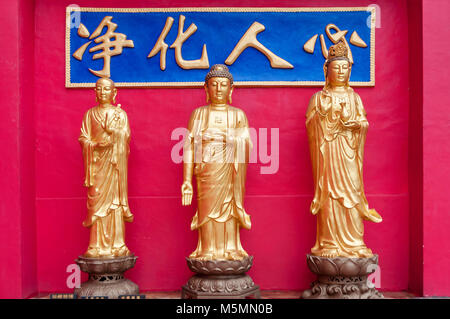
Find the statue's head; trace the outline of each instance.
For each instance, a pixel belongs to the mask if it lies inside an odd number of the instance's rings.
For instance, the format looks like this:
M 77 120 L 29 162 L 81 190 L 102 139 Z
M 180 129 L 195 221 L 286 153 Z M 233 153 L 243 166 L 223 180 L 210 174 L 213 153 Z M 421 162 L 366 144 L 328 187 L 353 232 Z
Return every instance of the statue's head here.
M 328 57 L 324 65 L 324 70 L 326 81 L 325 87 L 330 86 L 348 86 L 351 70 L 352 65 L 348 57 L 348 50 L 344 42 L 340 41 L 334 45 L 329 48 Z
M 231 98 L 233 90 L 233 78 L 231 74 L 228 69 L 228 67 L 222 64 L 217 64 L 212 66 L 205 78 L 205 89 L 207 97 L 207 101 L 211 101 L 212 104 L 222 104 L 231 103 L 232 99 Z
M 117 94 L 117 89 L 116 89 L 113 81 L 109 78 L 104 78 L 104 77 L 97 80 L 95 89 L 97 101 L 101 104 L 109 103 L 111 104 L 115 103 L 115 98 Z

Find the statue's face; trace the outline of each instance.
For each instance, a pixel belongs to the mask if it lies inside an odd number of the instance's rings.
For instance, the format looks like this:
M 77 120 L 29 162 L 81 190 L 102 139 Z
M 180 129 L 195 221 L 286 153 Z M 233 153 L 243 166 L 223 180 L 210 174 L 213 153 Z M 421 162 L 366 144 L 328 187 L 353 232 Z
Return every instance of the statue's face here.
M 114 97 L 117 91 L 116 90 L 112 81 L 105 79 L 102 78 L 97 81 L 95 91 L 96 91 L 96 95 L 98 102 L 103 103 L 112 103 Z
M 328 66 L 327 75 L 328 81 L 331 85 L 336 86 L 342 86 L 348 83 L 351 68 L 349 62 L 345 60 L 333 60 Z
M 205 88 L 209 97 L 210 101 L 214 104 L 226 104 L 232 91 L 231 83 L 229 79 L 224 77 L 213 77 L 208 80 Z

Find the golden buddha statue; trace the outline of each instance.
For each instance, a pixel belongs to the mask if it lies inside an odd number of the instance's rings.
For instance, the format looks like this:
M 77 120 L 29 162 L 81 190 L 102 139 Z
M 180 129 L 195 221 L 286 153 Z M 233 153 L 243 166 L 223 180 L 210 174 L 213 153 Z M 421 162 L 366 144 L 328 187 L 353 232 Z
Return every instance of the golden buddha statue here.
M 191 224 L 191 230 L 198 229 L 199 234 L 197 249 L 188 257 L 203 260 L 240 260 L 248 256 L 241 244 L 239 232 L 240 226 L 249 230 L 251 226 L 250 217 L 245 211 L 243 204 L 245 188 L 246 171 L 251 143 L 247 119 L 245 113 L 240 109 L 230 106 L 233 89 L 233 77 L 225 65 L 218 64 L 213 66 L 205 78 L 205 88 L 208 105 L 197 108 L 193 111 L 188 124 L 189 133 L 184 146 L 184 165 L 183 169 L 184 181 L 181 188 L 182 196 L 182 205 L 191 205 L 193 195 L 192 176 L 195 175 L 197 184 L 197 200 L 198 208 Z
M 112 80 L 108 78 L 100 78 L 96 83 L 95 91 L 98 105 L 88 110 L 84 115 L 79 140 L 83 150 L 85 173 L 85 179 L 84 186 L 88 187 L 88 197 L 87 204 L 88 214 L 82 225 L 90 228 L 90 239 L 89 246 L 84 256 L 89 258 L 116 257 L 127 256 L 131 254 L 125 243 L 125 221 L 130 222 L 134 219 L 129 209 L 128 198 L 127 168 L 129 151 L 130 129 L 126 113 L 120 105 L 114 106 L 117 91 Z
M 311 98 L 306 115 L 306 121 L 312 164 L 315 190 L 314 197 L 310 209 L 312 214 L 317 215 L 317 234 L 315 246 L 311 250 L 312 255 L 330 258 L 338 257 L 363 258 L 373 256 L 372 252 L 365 244 L 363 240 L 363 219 L 378 223 L 382 221 L 381 216 L 373 209 L 369 209 L 363 186 L 363 155 L 368 123 L 361 99 L 357 93 L 348 85 L 352 66 L 347 56 L 347 48 L 342 41 L 330 47 L 327 60 L 324 65 L 324 71 L 326 80 L 324 88 Z

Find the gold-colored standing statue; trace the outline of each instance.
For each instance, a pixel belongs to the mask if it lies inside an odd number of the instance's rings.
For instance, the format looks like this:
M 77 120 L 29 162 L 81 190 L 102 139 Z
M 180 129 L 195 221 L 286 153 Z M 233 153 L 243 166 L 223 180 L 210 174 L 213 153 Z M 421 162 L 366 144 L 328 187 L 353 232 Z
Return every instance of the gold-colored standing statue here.
M 306 123 L 309 141 L 313 172 L 315 191 L 310 210 L 312 214 L 317 215 L 317 234 L 315 246 L 311 250 L 312 255 L 330 258 L 341 256 L 355 258 L 373 256 L 372 252 L 365 244 L 363 240 L 363 219 L 378 223 L 382 221 L 381 216 L 373 209 L 369 209 L 363 186 L 363 155 L 368 123 L 360 96 L 348 85 L 352 66 L 348 58 L 346 45 L 340 42 L 330 47 L 327 60 L 324 65 L 324 70 L 326 81 L 324 88 L 313 96 L 310 101 L 306 116 Z
M 191 225 L 192 230 L 198 229 L 199 235 L 197 249 L 188 257 L 203 260 L 241 260 L 248 256 L 241 244 L 239 230 L 241 228 L 250 229 L 251 225 L 250 217 L 246 212 L 243 205 L 245 188 L 246 171 L 251 143 L 246 115 L 243 111 L 237 108 L 230 106 L 233 89 L 233 78 L 227 67 L 219 64 L 212 67 L 205 79 L 205 88 L 208 105 L 197 108 L 193 111 L 188 126 L 189 134 L 186 138 L 184 149 L 184 182 L 181 189 L 182 193 L 182 205 L 191 205 L 193 193 L 192 178 L 195 174 L 197 185 L 197 202 L 198 208 Z
M 117 91 L 113 81 L 107 78 L 101 78 L 97 81 L 95 89 L 98 105 L 88 110 L 84 115 L 79 140 L 83 150 L 85 173 L 85 180 L 84 184 L 88 189 L 88 197 L 87 204 L 88 214 L 82 225 L 90 228 L 90 242 L 84 257 L 92 258 L 129 256 L 131 254 L 125 243 L 125 221 L 130 222 L 134 219 L 129 209 L 128 198 L 127 170 L 129 150 L 130 130 L 127 115 L 120 105 L 114 106 Z

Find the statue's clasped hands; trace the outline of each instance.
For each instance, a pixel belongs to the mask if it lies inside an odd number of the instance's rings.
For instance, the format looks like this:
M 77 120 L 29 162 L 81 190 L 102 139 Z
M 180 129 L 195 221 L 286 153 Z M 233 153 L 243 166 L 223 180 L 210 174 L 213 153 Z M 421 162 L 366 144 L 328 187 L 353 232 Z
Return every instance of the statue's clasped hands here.
M 182 185 L 181 189 L 182 197 L 182 205 L 185 206 L 191 205 L 193 194 L 193 187 L 191 182 L 187 181 L 185 181 Z

